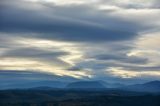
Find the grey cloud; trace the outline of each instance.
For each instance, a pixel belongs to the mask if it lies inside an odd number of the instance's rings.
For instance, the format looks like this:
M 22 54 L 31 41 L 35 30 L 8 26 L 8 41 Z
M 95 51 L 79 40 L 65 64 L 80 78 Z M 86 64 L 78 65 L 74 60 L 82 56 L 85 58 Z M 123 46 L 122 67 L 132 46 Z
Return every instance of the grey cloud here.
M 85 7 L 85 11 L 83 8 L 83 13 L 79 14 L 81 15 L 75 18 L 74 13 L 77 13 L 77 11 L 82 11 L 77 9 L 76 11 L 72 11 L 77 7 L 72 8 L 66 7 L 67 8 L 53 6 L 53 7 L 46 10 L 44 14 L 39 11 L 30 10 L 19 8 L 14 7 L 16 6 L 11 6 L 9 7 L 5 5 L 6 6 L 2 6 L 0 17 L 1 15 L 2 19 L 0 21 L 1 24 L 0 29 L 1 32 L 28 32 L 42 33 L 40 34 L 35 37 L 50 38 L 59 40 L 76 41 L 113 41 L 130 39 L 138 35 L 135 29 L 133 31 L 133 28 L 135 28 L 139 25 L 133 24 L 135 23 L 125 21 L 117 18 L 115 17 L 107 16 L 104 14 L 96 14 L 100 11 L 95 10 L 95 14 L 89 12 L 93 9 Z M 88 18 L 87 20 L 83 18 L 85 14 Z M 132 28 L 129 30 L 125 30 L 129 27 Z M 72 12 L 73 12 L 73 14 L 65 14 Z M 92 24 L 90 23 L 94 23 L 95 20 L 96 24 Z M 53 13 L 51 12 L 47 12 L 49 11 L 53 11 Z M 49 15 L 52 13 L 55 15 Z M 49 16 L 53 17 L 49 19 Z M 89 14 L 88 17 L 86 14 Z M 93 20 L 94 21 L 89 21 L 89 20 Z M 97 19 L 100 18 L 101 20 Z
M 112 60 L 117 61 L 125 63 L 140 64 L 145 64 L 149 61 L 148 60 L 147 58 L 142 58 L 134 56 L 132 56 L 128 57 L 127 55 L 123 54 L 113 54 L 115 55 L 111 54 L 103 54 L 95 56 L 96 59 L 101 60 L 107 60 L 105 61 L 109 60 L 107 61 Z
M 159 0 L 148 0 L 150 1 L 144 0 L 133 0 L 135 1 L 131 0 L 126 1 L 112 0 L 100 0 L 100 3 L 108 4 L 117 6 L 121 8 L 128 9 L 159 9 L 160 7 L 159 2 L 160 4 Z
M 141 72 L 142 71 L 160 71 L 160 66 L 156 65 L 158 66 L 123 66 L 127 69 Z
M 158 0 L 154 0 L 153 4 L 155 7 L 160 9 L 160 1 Z
M 76 66 L 73 66 L 69 68 L 66 70 L 71 71 L 81 71 L 79 70 L 84 69 Z
M 17 57 L 28 58 L 26 57 L 30 58 L 34 58 L 38 57 L 38 58 L 42 57 L 46 57 L 51 58 L 52 56 L 52 58 L 56 57 L 56 58 L 60 56 L 66 55 L 70 54 L 69 53 L 56 50 L 54 51 L 55 50 L 49 51 L 46 50 L 46 51 L 34 48 L 22 48 L 18 49 L 10 50 L 0 56 L 5 57 Z
M 61 56 L 69 55 L 69 53 L 68 52 L 64 52 L 56 50 L 54 51 L 55 50 L 50 51 L 44 50 L 33 48 L 19 48 L 17 49 L 11 49 L 6 52 L 5 52 L 1 54 L 0 53 L 0 57 L 1 59 L 10 58 L 15 58 L 19 59 L 17 58 L 29 59 L 33 59 L 40 62 L 45 62 L 50 64 L 55 63 L 53 64 L 58 64 L 62 66 L 69 66 L 71 65 L 57 58 Z M 10 67 L 10 65 L 6 65 L 6 67 Z M 1 63 L 0 65 L 1 67 Z M 12 65 L 11 67 L 13 67 Z M 34 65 L 33 66 L 34 68 Z

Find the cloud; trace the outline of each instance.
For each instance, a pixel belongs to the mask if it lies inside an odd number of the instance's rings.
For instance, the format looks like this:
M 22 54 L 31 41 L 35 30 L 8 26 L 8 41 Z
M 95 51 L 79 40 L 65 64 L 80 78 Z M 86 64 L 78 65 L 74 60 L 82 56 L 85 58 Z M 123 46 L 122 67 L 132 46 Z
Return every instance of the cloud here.
M 141 64 L 142 62 L 142 64 L 147 63 L 147 59 L 145 58 L 139 58 L 132 56 L 129 57 L 123 54 L 119 55 L 114 54 L 116 55 L 107 54 L 109 55 L 105 54 L 100 55 L 94 57 L 97 58 L 99 60 L 113 60 L 122 62 L 126 63 L 124 62 L 129 63 Z
M 76 41 L 108 41 L 121 40 L 130 39 L 136 36 L 137 36 L 137 32 L 132 30 L 124 30 L 130 26 L 134 27 L 138 25 L 131 22 L 122 20 L 122 19 L 114 17 L 109 14 L 106 17 L 106 13 L 103 13 L 97 9 L 94 8 L 87 5 L 83 5 L 72 7 L 58 6 L 52 5 L 50 6 L 41 4 L 41 3 L 33 4 L 29 2 L 22 2 L 21 0 L 22 4 L 20 5 L 24 5 L 28 4 L 26 8 L 19 6 L 10 4 L 10 6 L 8 2 L 2 2 L 1 17 L 3 18 L 0 20 L 1 26 L 1 31 L 6 32 L 27 32 L 42 33 L 35 36 L 43 38 L 45 35 L 45 38 L 50 38 L 59 40 Z M 41 7 L 41 9 L 37 10 L 34 9 L 34 5 Z M 78 11 L 83 11 L 82 13 L 76 16 L 77 12 Z M 92 10 L 96 11 L 94 12 L 96 13 L 92 13 Z M 89 19 L 83 19 L 84 17 Z
M 118 6 L 119 7 L 129 9 L 140 9 L 149 8 L 153 9 L 151 8 L 159 9 L 159 5 L 157 4 L 159 4 L 159 0 L 149 0 L 151 1 L 143 0 L 137 0 L 131 1 L 133 0 L 125 0 L 121 1 L 117 0 L 100 0 L 102 4 L 103 3 L 104 3 Z
M 138 9 L 145 8 L 159 8 L 159 0 L 152 0 L 148 1 L 144 0 L 133 0 L 135 1 L 129 0 L 125 0 L 121 1 L 117 0 L 92 0 L 88 1 L 84 0 L 71 0 L 66 2 L 65 0 L 25 0 L 27 1 L 34 2 L 38 3 L 36 2 L 47 3 L 52 3 L 56 5 L 70 5 L 68 6 L 73 5 L 80 5 L 85 4 L 100 5 L 104 4 L 102 5 L 113 5 L 123 8 L 134 8 Z
M 45 51 L 34 48 L 35 49 L 31 48 L 23 48 L 19 49 L 11 50 L 6 53 L 0 56 L 5 57 L 3 56 L 10 57 L 22 57 L 23 58 L 24 57 L 29 58 L 44 57 L 48 57 L 48 58 L 61 56 L 62 55 L 66 55 L 69 53 L 55 51 L 54 53 L 54 51 L 52 52 Z
M 139 80 L 143 81 L 155 79 L 159 79 L 160 64 L 159 61 L 159 36 L 160 20 L 158 0 L 152 0 L 148 1 L 144 0 L 134 0 L 136 1 L 126 0 L 121 1 L 115 0 L 92 0 L 88 1 L 84 0 L 72 0 L 68 1 L 60 0 L 11 0 L 1 0 L 0 5 L 0 70 L 17 70 L 16 73 L 30 70 L 33 72 L 41 72 L 61 77 L 71 77 L 79 79 L 87 79 L 94 80 L 98 79 L 121 82 L 126 81 L 135 82 Z
M 37 72 L 37 71 L 49 73 L 54 75 L 63 76 L 71 76 L 77 78 L 88 77 L 87 72 L 78 70 L 76 72 L 71 70 L 69 72 L 65 70 L 68 69 L 70 67 L 74 66 L 74 62 L 75 62 L 80 59 L 81 54 L 79 53 L 82 53 L 77 50 L 78 49 L 75 45 L 75 44 L 64 42 L 60 42 L 49 40 L 40 39 L 34 38 L 30 38 L 16 37 L 17 39 L 10 37 L 9 36 L 8 41 L 4 47 L 3 48 L 0 55 L 1 60 L 0 65 L 0 70 L 32 70 Z M 8 38 L 3 38 L 3 37 L 1 38 L 6 39 Z M 0 43 L 1 44 L 2 43 L 3 45 L 3 42 Z M 72 51 L 69 50 L 72 49 Z
M 159 59 L 160 55 L 159 51 L 160 49 L 160 47 L 158 46 L 160 43 L 159 44 L 160 35 L 159 37 L 160 33 L 156 31 L 154 32 L 149 32 L 141 35 L 135 43 L 136 47 L 130 51 L 131 52 L 127 54 L 130 56 L 134 56 L 148 58 L 149 62 L 150 60 L 150 65 L 160 65 Z
M 133 9 L 128 9 L 119 8 L 113 11 L 105 11 L 98 8 L 102 7 L 102 3 L 97 1 L 91 1 L 91 3 L 99 2 L 98 6 L 93 5 L 93 6 L 89 5 L 88 2 L 74 6 L 71 4 L 69 4 L 73 6 L 61 5 L 54 5 L 58 2 L 66 4 L 64 1 L 54 1 L 55 3 L 47 3 L 48 1 L 39 2 L 39 1 L 35 2 L 31 2 L 22 0 L 15 0 L 11 2 L 9 1 L 2 1 L 1 5 L 1 12 L 0 16 L 2 17 L 0 21 L 1 25 L 0 28 L 1 32 L 28 33 L 39 33 L 35 37 L 69 41 L 80 41 L 78 42 L 86 41 L 90 41 L 94 42 L 101 41 L 114 41 L 131 39 L 137 37 L 139 33 L 144 31 L 153 29 L 153 28 L 157 27 L 157 22 L 159 21 L 159 17 L 158 13 L 160 12 L 159 9 L 155 10 L 156 9 L 139 9 L 141 10 Z M 105 8 L 107 9 L 111 7 L 118 7 L 118 4 L 109 4 L 111 5 L 104 4 Z M 126 4 L 131 2 L 130 1 L 126 1 Z M 73 2 L 78 2 L 81 0 L 77 0 Z M 149 20 L 155 20 L 153 21 L 148 21 Z M 110 0 L 106 2 L 111 2 Z M 115 1 L 113 2 L 120 3 Z M 150 15 L 150 17 L 146 16 Z M 30 35 L 25 35 L 28 36 Z
M 113 75 L 113 76 L 117 76 L 123 78 L 132 78 L 136 77 L 134 78 L 139 77 L 139 78 L 142 77 L 151 77 L 149 78 L 154 77 L 156 77 L 158 79 L 160 75 L 160 73 L 157 71 L 146 71 L 140 72 L 138 71 L 126 70 L 120 67 L 115 68 L 113 67 L 109 67 L 111 68 L 107 69 L 107 73 L 108 71 L 107 75 L 109 73 Z

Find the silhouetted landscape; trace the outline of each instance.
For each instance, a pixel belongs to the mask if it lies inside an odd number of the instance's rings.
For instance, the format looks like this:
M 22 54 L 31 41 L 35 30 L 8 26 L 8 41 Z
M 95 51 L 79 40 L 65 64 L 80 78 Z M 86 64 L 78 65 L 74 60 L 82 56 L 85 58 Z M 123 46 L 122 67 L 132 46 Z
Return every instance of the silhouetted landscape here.
M 143 93 L 131 92 L 114 90 L 102 91 L 88 91 L 82 90 L 84 91 L 78 90 L 8 90 L 4 91 L 0 91 L 0 106 L 159 106 L 160 104 L 160 94 Z
M 105 87 L 104 82 L 103 83 L 96 81 L 78 81 L 80 82 L 76 82 L 68 84 L 65 88 L 55 88 L 47 86 L 34 87 L 34 88 L 19 89 L 1 90 L 0 93 L 0 106 L 159 106 L 160 104 L 160 96 L 159 81 L 154 81 L 143 84 L 133 85 L 114 88 L 109 88 Z M 130 87 L 131 89 L 128 88 Z

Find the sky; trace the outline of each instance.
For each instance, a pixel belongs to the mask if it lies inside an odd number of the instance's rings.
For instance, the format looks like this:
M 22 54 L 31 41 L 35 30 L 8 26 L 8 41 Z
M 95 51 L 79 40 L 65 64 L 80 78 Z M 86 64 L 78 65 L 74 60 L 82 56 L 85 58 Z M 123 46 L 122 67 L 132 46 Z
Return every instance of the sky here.
M 0 0 L 0 76 L 1 84 L 7 84 L 11 81 L 14 83 L 23 83 L 23 81 L 56 80 L 62 81 L 89 80 L 101 80 L 109 82 L 132 83 L 137 83 L 154 80 L 160 80 L 160 12 L 160 0 Z

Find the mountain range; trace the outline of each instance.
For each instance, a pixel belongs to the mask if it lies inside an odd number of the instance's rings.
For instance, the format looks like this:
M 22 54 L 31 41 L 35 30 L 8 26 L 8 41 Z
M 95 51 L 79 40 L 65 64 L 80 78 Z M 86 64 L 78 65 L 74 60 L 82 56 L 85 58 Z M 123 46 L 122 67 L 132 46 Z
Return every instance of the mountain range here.
M 106 88 L 105 85 L 98 81 L 80 81 L 78 82 L 74 82 L 67 85 L 66 88 L 77 89 L 99 89 Z
M 160 92 L 160 81 L 150 81 L 152 82 L 148 82 L 143 84 L 137 84 L 126 86 L 125 86 L 121 89 L 132 91 L 145 92 Z
M 52 81 L 42 81 L 40 82 L 36 82 L 24 84 L 14 85 L 13 88 L 7 88 L 10 89 L 27 89 L 44 90 L 61 89 L 87 89 L 85 90 L 92 89 L 101 89 L 106 90 L 111 89 L 124 90 L 128 91 L 145 92 L 160 92 L 160 81 L 152 81 L 141 84 L 126 85 L 118 83 L 110 83 L 103 81 L 79 81 L 68 83 L 69 82 Z

